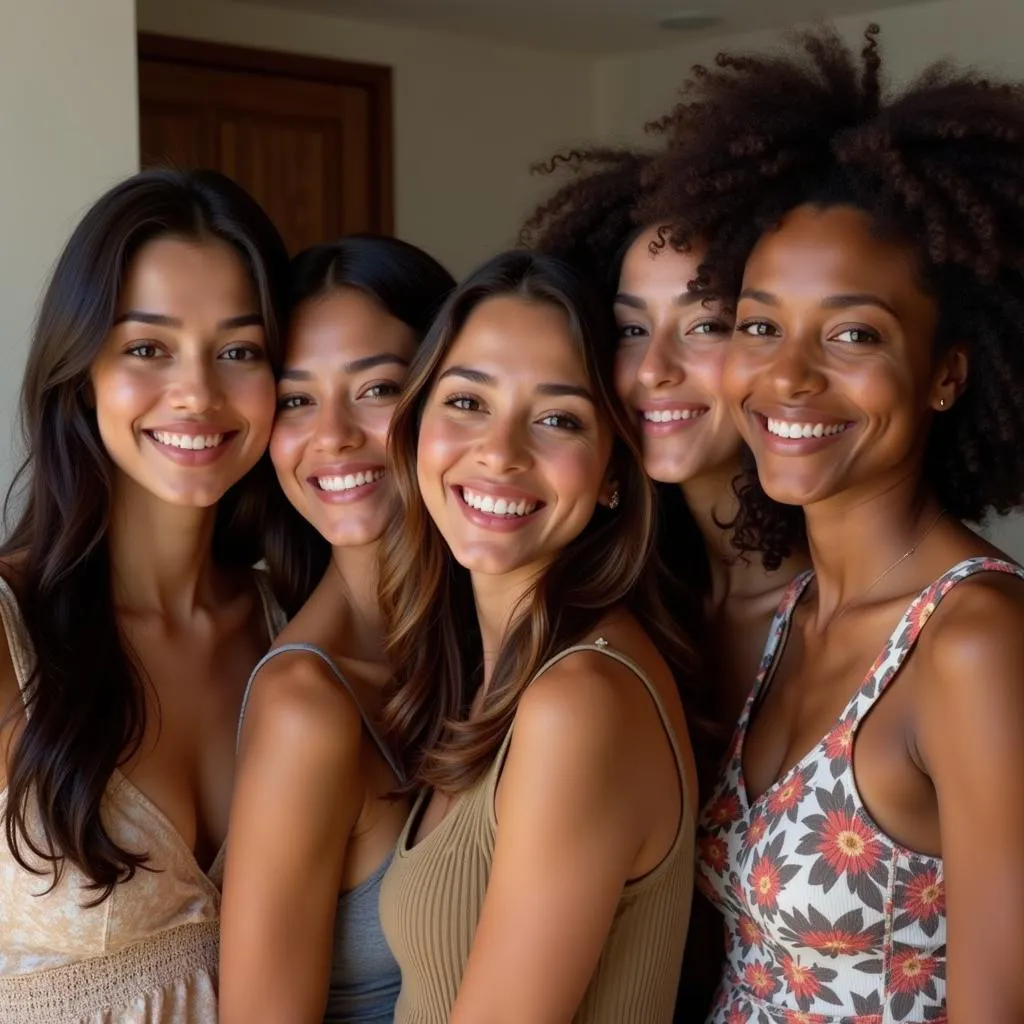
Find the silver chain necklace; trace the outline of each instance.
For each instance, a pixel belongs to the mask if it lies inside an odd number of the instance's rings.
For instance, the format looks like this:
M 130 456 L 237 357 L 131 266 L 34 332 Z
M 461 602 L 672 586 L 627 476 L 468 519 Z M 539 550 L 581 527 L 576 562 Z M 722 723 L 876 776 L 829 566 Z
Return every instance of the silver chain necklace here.
M 868 587 L 848 601 L 844 603 L 840 610 L 832 615 L 822 631 L 826 632 L 856 602 L 863 600 L 880 582 L 906 560 L 911 557 L 928 536 L 945 513 L 945 509 L 940 509 L 939 512 L 926 529 L 910 548 L 901 555 L 872 581 Z

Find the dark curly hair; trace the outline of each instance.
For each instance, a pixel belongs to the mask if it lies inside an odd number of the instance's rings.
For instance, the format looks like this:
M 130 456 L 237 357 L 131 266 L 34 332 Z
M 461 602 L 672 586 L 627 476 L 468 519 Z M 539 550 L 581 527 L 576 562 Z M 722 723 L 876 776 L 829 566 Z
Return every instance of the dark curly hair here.
M 549 175 L 566 170 L 573 176 L 534 210 L 521 229 L 519 239 L 522 246 L 552 255 L 572 264 L 606 292 L 613 293 L 625 252 L 648 222 L 638 219 L 643 200 L 652 192 L 655 152 L 622 148 L 591 148 L 560 153 L 532 168 L 536 173 Z
M 735 295 L 751 248 L 790 210 L 804 204 L 856 206 L 870 215 L 880 233 L 917 248 L 923 286 L 936 298 L 939 320 L 935 343 L 939 353 L 955 342 L 968 346 L 970 374 L 967 388 L 949 412 L 935 419 L 926 446 L 924 476 L 945 508 L 960 519 L 977 522 L 991 512 L 1002 514 L 1024 504 L 1024 204 L 1024 85 L 995 83 L 970 70 L 937 63 L 892 99 L 884 96 L 877 26 L 869 25 L 859 57 L 827 26 L 797 35 L 790 52 L 756 55 L 719 54 L 712 68 L 696 67 L 675 110 L 655 125 L 669 140 L 640 216 L 669 218 L 668 243 L 685 248 L 698 239 L 709 246 L 692 286 L 713 294 Z M 780 528 L 777 512 L 748 487 L 738 531 L 740 542 L 770 539 Z

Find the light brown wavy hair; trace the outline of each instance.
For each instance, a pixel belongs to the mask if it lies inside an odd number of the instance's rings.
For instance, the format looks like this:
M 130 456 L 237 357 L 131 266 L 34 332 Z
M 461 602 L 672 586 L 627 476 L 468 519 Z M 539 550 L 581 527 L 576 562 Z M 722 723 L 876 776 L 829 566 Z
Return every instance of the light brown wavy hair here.
M 490 259 L 455 290 L 414 357 L 405 392 L 391 423 L 388 466 L 399 506 L 383 538 L 380 601 L 387 629 L 387 653 L 395 671 L 386 699 L 384 722 L 388 740 L 404 764 L 410 789 L 425 786 L 453 794 L 467 788 L 487 770 L 513 721 L 522 694 L 543 663 L 558 652 L 589 637 L 610 607 L 626 606 L 648 631 L 685 691 L 694 675 L 694 651 L 664 607 L 662 570 L 653 553 L 656 508 L 652 486 L 645 474 L 634 425 L 611 387 L 615 334 L 609 307 L 571 266 L 555 257 L 516 250 Z M 458 564 L 426 509 L 417 485 L 417 443 L 422 412 L 444 361 L 475 308 L 500 295 L 553 306 L 565 312 L 572 342 L 584 365 L 599 414 L 612 428 L 614 440 L 610 467 L 622 499 L 616 511 L 597 506 L 588 525 L 557 557 L 526 595 L 516 621 L 501 647 L 487 694 L 477 715 L 467 720 L 468 708 L 482 680 L 482 646 L 468 571 Z

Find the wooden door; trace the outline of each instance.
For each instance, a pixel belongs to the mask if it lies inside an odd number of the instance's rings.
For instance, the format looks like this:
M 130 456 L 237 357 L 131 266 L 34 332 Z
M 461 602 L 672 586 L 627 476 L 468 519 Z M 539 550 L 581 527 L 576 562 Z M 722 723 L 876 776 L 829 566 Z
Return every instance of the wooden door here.
M 139 34 L 139 90 L 141 166 L 169 165 L 185 168 L 210 167 L 227 174 L 252 193 L 276 223 L 292 253 L 313 244 L 355 232 L 392 232 L 391 69 Z

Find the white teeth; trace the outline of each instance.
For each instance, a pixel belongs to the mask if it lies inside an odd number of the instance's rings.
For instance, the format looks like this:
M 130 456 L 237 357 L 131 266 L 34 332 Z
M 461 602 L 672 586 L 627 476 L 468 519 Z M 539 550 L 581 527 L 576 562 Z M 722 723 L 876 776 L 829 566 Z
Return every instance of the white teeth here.
M 676 409 L 672 410 L 644 410 L 643 415 L 644 419 L 649 422 L 658 423 L 692 419 L 703 415 L 709 410 L 705 409 Z
M 317 485 L 321 490 L 335 492 L 346 491 L 377 482 L 383 477 L 385 472 L 382 468 L 341 476 L 328 476 L 315 478 Z
M 185 435 L 153 430 L 150 435 L 160 444 L 185 450 L 200 450 L 217 447 L 223 442 L 223 434 L 207 435 Z
M 488 495 L 478 494 L 463 486 L 462 491 L 462 497 L 465 503 L 477 510 L 497 516 L 524 516 L 533 512 L 537 506 L 537 502 L 528 502 L 524 499 L 516 502 L 503 498 L 495 498 Z
M 843 432 L 850 425 L 846 423 L 835 424 L 813 423 L 793 423 L 788 421 L 767 417 L 766 419 L 768 431 L 777 436 L 791 439 L 830 436 Z

